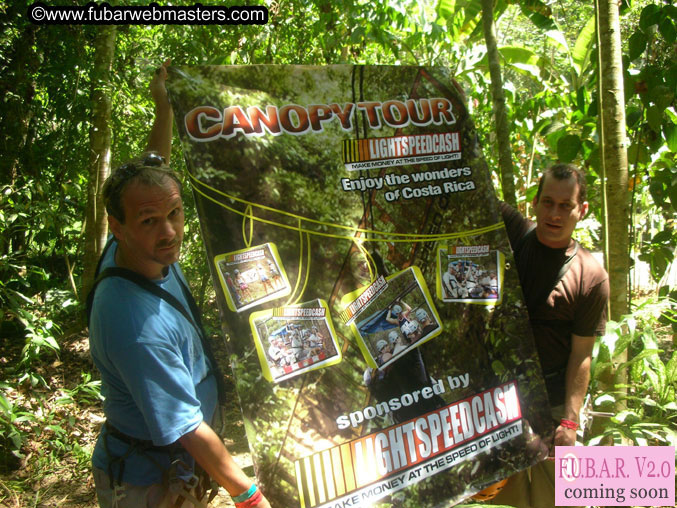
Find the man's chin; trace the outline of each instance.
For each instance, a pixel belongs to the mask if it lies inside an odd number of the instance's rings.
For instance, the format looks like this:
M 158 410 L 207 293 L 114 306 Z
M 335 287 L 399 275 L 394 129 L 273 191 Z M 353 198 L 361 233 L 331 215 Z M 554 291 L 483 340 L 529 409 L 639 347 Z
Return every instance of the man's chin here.
M 179 260 L 180 250 L 181 249 L 177 246 L 167 249 L 159 249 L 157 255 L 157 261 L 166 266 L 167 266 L 176 262 Z
M 560 244 L 565 244 L 562 246 L 566 246 L 567 242 L 563 235 L 562 228 L 552 228 L 548 227 L 541 229 L 538 235 L 539 241 L 543 244 L 549 247 L 554 248 L 560 248 Z

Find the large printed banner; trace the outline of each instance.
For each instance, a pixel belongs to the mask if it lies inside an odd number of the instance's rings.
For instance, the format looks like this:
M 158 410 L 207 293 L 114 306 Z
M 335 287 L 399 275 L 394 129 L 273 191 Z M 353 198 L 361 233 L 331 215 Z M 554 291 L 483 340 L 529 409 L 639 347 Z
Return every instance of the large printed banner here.
M 173 68 L 168 83 L 217 294 L 258 481 L 274 507 L 447 506 L 540 460 L 552 439 L 549 409 L 512 255 L 499 213 L 490 173 L 482 157 L 475 128 L 449 70 L 435 67 L 346 66 L 269 66 Z

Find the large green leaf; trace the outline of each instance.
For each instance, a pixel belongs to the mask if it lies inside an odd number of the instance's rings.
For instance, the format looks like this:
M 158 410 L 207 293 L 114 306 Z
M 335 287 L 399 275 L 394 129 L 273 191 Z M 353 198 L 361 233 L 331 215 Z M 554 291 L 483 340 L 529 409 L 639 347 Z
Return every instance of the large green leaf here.
M 650 106 L 647 110 L 647 120 L 649 125 L 655 132 L 660 133 L 661 131 L 661 127 L 663 114 L 663 110 L 657 106 L 653 105 L 655 106 Z
M 574 160 L 580 150 L 582 145 L 580 137 L 574 134 L 569 134 L 561 137 L 557 142 L 557 155 L 561 162 L 570 162 Z
M 639 27 L 643 30 L 647 30 L 651 26 L 659 23 L 661 16 L 661 10 L 660 6 L 654 4 L 650 4 L 643 9 L 640 15 Z
M 660 23 L 659 26 L 659 30 L 661 34 L 665 39 L 668 44 L 672 44 L 675 40 L 677 35 L 673 21 L 669 18 L 665 17 Z
M 677 7 L 673 5 L 666 5 L 663 7 L 663 11 L 665 15 L 670 17 L 674 20 L 677 21 Z
M 673 208 L 673 210 L 677 211 L 677 185 L 672 184 L 669 188 L 668 191 L 668 195 Z
M 540 0 L 519 0 L 518 3 L 523 14 L 529 18 L 539 29 L 546 30 L 553 30 L 557 28 L 552 18 L 552 9 L 544 2 Z
M 626 125 L 629 129 L 636 125 L 638 121 L 642 118 L 642 113 L 641 109 L 635 106 L 629 106 L 626 110 Z
M 674 92 L 666 86 L 662 84 L 659 84 L 655 86 L 651 86 L 648 94 L 650 99 L 662 110 L 666 109 L 673 102 L 674 96 Z
M 436 11 L 438 18 L 446 19 L 451 17 L 454 15 L 456 4 L 456 0 L 439 0 L 436 7 Z
M 595 19 L 593 15 L 588 21 L 577 37 L 572 54 L 572 58 L 579 74 L 588 65 L 589 59 L 595 40 Z
M 541 82 L 541 70 L 544 63 L 541 57 L 528 48 L 516 46 L 505 46 L 498 49 L 501 56 L 503 65 L 508 66 L 520 73 L 533 78 L 540 86 Z M 488 67 L 488 56 L 485 54 L 481 60 L 477 64 L 478 67 Z
M 647 39 L 644 33 L 640 31 L 636 31 L 629 39 L 629 56 L 630 60 L 634 60 L 640 57 L 643 53 L 646 48 L 647 43 Z
M 677 152 L 677 126 L 673 124 L 670 124 L 666 122 L 663 126 L 663 134 L 669 149 L 673 152 Z
M 549 30 L 545 33 L 547 37 L 557 43 L 558 47 L 559 46 L 569 54 L 569 47 L 566 38 L 565 34 L 559 30 Z
M 649 156 L 648 151 L 645 145 L 641 144 L 633 143 L 628 148 L 627 155 L 629 163 L 633 164 L 637 163 L 646 164 L 649 162 Z
M 506 63 L 516 64 L 514 63 L 536 65 L 539 61 L 539 56 L 533 51 L 527 48 L 516 46 L 506 46 L 499 48 L 499 52 Z

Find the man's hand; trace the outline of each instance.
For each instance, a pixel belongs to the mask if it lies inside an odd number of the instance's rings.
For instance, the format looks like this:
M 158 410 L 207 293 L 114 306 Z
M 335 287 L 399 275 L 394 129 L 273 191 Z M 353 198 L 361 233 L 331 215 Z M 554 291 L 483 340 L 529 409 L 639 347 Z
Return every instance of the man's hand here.
M 555 446 L 574 446 L 576 442 L 576 430 L 572 429 L 559 425 L 555 431 L 554 441 L 554 445 L 551 449 L 550 454 L 551 457 L 554 457 L 555 453 Z
M 202 422 L 198 427 L 178 439 L 181 444 L 213 479 L 228 491 L 231 496 L 237 496 L 248 490 L 252 482 L 242 471 L 232 458 L 220 438 L 206 423 Z M 262 496 L 260 501 L 254 506 L 258 508 L 271 508 L 266 498 Z
M 167 59 L 160 67 L 155 70 L 155 73 L 151 81 L 150 86 L 151 95 L 157 108 L 165 105 L 169 106 L 169 100 L 165 84 L 168 75 L 167 68 L 171 63 L 171 59 Z

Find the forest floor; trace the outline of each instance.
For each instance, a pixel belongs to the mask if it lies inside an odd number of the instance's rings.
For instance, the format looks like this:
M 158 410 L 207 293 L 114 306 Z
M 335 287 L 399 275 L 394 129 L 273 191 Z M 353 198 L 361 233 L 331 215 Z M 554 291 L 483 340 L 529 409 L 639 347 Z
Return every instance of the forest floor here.
M 22 410 L 17 416 L 34 415 L 16 424 L 27 437 L 21 449 L 23 457 L 0 456 L 0 508 L 51 508 L 56 507 L 93 508 L 97 506 L 90 460 L 91 454 L 104 418 L 101 402 L 96 396 L 87 377 L 98 378 L 89 355 L 88 338 L 82 333 L 74 333 L 59 340 L 61 349 L 58 357 L 36 369 L 50 387 L 32 387 L 26 382 L 18 389 L 5 392 L 13 406 Z M 238 464 L 253 478 L 253 469 L 236 394 L 234 390 L 229 399 L 233 403 L 223 408 L 225 424 L 220 434 L 227 436 L 226 445 Z M 22 344 L 0 337 L 0 367 L 11 365 L 20 355 Z M 209 505 L 218 508 L 235 506 L 224 489 L 220 489 L 219 496 Z

